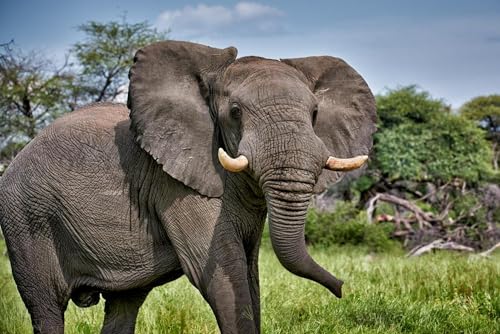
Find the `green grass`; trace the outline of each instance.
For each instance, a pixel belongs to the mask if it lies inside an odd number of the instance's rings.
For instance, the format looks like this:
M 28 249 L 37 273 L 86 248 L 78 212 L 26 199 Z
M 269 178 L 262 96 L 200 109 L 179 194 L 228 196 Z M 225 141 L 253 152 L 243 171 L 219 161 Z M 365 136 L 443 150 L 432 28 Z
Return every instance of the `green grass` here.
M 490 259 L 452 253 L 440 253 L 409 259 L 399 253 L 383 254 L 369 254 L 359 248 L 310 249 L 314 258 L 345 281 L 343 299 L 337 299 L 321 286 L 289 274 L 279 264 L 268 244 L 264 244 L 261 254 L 262 333 L 475 333 L 500 333 L 500 257 L 498 253 Z M 137 327 L 137 333 L 218 333 L 214 318 L 207 304 L 185 278 L 152 290 L 140 312 Z M 0 256 L 0 333 L 31 333 L 30 320 L 12 279 L 7 257 Z M 66 333 L 98 333 L 103 319 L 103 301 L 96 306 L 82 310 L 71 303 L 66 313 Z M 0 254 L 5 250 L 4 242 L 0 240 Z

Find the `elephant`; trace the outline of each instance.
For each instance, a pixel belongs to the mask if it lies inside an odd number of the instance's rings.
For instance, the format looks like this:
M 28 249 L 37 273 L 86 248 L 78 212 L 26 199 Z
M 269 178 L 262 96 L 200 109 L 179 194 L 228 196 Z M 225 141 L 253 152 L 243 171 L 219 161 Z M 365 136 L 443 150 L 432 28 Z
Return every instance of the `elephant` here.
M 304 235 L 305 218 L 312 195 L 324 191 L 328 184 L 337 181 L 348 171 L 360 168 L 367 160 L 376 126 L 376 109 L 373 95 L 364 79 L 345 61 L 329 55 L 277 60 L 253 56 L 237 58 L 237 48 L 220 49 L 189 42 L 168 40 L 151 44 L 137 51 L 129 75 L 130 80 L 127 104 L 107 103 L 90 104 L 59 118 L 46 128 L 19 153 L 0 180 L 0 224 L 4 233 L 14 279 L 30 316 L 34 333 L 64 333 L 64 311 L 70 299 L 81 308 L 94 305 L 103 297 L 105 301 L 105 316 L 101 333 L 134 333 L 138 311 L 151 289 L 185 275 L 211 307 L 221 333 L 260 333 L 260 315 L 258 257 L 262 233 L 267 219 L 272 247 L 280 262 L 291 273 L 319 283 L 340 299 L 342 282 L 315 262 L 307 252 Z

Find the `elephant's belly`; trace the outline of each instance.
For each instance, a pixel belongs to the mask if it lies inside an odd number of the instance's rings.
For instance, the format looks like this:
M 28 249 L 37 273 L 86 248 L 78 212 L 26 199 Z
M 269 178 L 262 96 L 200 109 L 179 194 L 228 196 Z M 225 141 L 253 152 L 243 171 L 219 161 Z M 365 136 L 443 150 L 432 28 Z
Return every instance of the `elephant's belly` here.
M 133 236 L 122 231 L 115 231 L 115 236 L 109 236 L 108 240 L 101 240 L 102 244 L 96 248 L 85 243 L 74 247 L 76 254 L 69 259 L 71 265 L 64 269 L 70 273 L 72 286 L 87 285 L 100 288 L 101 290 L 114 291 L 126 290 L 158 285 L 176 278 L 182 273 L 180 264 L 171 244 L 167 240 L 163 242 L 153 241 L 149 237 L 140 241 L 132 240 Z
M 107 290 L 124 290 L 143 287 L 158 281 L 172 280 L 171 275 L 178 277 L 181 267 L 175 251 L 162 226 L 154 214 L 146 209 L 141 211 L 127 200 L 128 192 L 106 189 L 95 193 L 93 199 L 77 207 L 67 209 L 69 218 L 59 226 L 64 226 L 61 238 L 70 251 L 60 255 L 67 259 L 70 265 L 67 271 L 77 285 L 81 282 Z

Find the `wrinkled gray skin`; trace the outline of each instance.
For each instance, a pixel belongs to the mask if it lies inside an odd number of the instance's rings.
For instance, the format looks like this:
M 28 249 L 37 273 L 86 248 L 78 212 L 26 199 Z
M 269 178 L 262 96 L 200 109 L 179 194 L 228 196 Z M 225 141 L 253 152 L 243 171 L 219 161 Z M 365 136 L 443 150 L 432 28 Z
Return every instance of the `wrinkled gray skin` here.
M 236 48 L 216 49 L 190 43 L 169 41 L 151 45 L 138 52 L 130 75 L 131 81 L 128 106 L 108 104 L 92 105 L 63 117 L 47 128 L 20 153 L 0 180 L 0 221 L 6 240 L 15 280 L 28 310 L 36 333 L 63 333 L 64 313 L 70 298 L 78 305 L 84 307 L 97 304 L 100 293 L 106 299 L 103 333 L 132 333 L 139 308 L 150 290 L 185 274 L 212 307 L 222 333 L 258 333 L 260 329 L 258 250 L 265 218 L 268 213 L 272 245 L 282 265 L 292 273 L 316 281 L 340 297 L 341 282 L 314 262 L 307 253 L 304 242 L 304 222 L 311 195 L 340 177 L 340 173 L 322 169 L 329 155 L 345 158 L 369 153 L 375 118 L 374 98 L 363 79 L 342 60 L 331 57 L 313 57 L 277 61 L 254 57 L 236 58 Z M 217 147 L 223 147 L 233 158 L 243 153 L 249 160 L 249 168 L 239 173 L 223 171 L 216 154 Z

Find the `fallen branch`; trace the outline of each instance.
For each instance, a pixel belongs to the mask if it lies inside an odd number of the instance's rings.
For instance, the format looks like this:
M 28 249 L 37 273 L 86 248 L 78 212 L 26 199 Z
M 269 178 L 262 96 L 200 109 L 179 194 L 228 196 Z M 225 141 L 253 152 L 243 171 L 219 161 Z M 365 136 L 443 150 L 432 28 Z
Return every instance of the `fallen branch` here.
M 375 209 L 376 203 L 380 196 L 380 194 L 377 194 L 369 200 L 368 204 L 367 213 L 368 224 L 371 224 L 372 222 L 373 217 L 373 213 Z
M 405 256 L 410 257 L 419 256 L 430 251 L 434 249 L 444 249 L 451 250 L 464 251 L 473 252 L 474 250 L 473 248 L 466 246 L 450 241 L 445 241 L 442 239 L 437 239 L 430 243 L 425 245 L 421 245 L 414 248 Z
M 414 213 L 417 220 L 421 229 L 425 226 L 430 226 L 430 222 L 437 220 L 435 219 L 432 214 L 425 212 L 417 206 L 409 201 L 390 194 L 382 193 L 378 193 L 368 202 L 367 215 L 368 223 L 372 223 L 373 219 L 373 214 L 377 201 L 382 201 L 397 205 L 402 207 Z
M 442 191 L 449 186 L 452 181 L 448 181 L 448 182 L 438 188 L 437 188 L 432 191 L 431 191 L 425 195 L 419 198 L 418 197 L 418 201 L 423 201 L 436 194 Z
M 481 256 L 486 257 L 490 256 L 492 252 L 496 250 L 496 249 L 500 247 L 500 242 L 498 242 L 498 243 L 494 245 L 494 246 L 487 250 L 478 254 Z
M 458 222 L 464 219 L 465 218 L 472 216 L 479 210 L 483 207 L 481 203 L 480 203 L 476 205 L 468 211 L 464 212 L 461 212 L 457 218 L 453 220 L 450 219 L 451 223 L 453 224 Z

